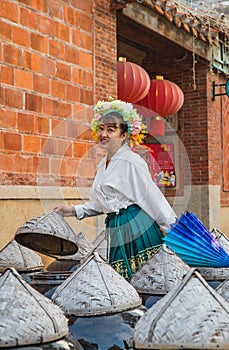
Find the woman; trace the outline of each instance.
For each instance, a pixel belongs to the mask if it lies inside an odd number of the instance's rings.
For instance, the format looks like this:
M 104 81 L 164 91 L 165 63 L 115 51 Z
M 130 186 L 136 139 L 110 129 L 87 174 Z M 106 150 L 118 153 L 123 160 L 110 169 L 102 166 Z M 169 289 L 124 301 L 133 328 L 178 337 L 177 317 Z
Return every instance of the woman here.
M 168 229 L 176 219 L 176 215 L 164 196 L 152 179 L 147 163 L 137 154 L 131 151 L 127 141 L 138 142 L 144 137 L 145 127 L 140 116 L 130 103 L 117 100 L 99 102 L 95 107 L 92 123 L 93 136 L 98 140 L 99 144 L 107 153 L 100 163 L 90 192 L 89 201 L 82 205 L 71 206 L 65 205 L 58 205 L 53 208 L 63 216 L 75 216 L 79 219 L 106 213 L 106 230 L 110 237 L 110 243 L 109 262 L 125 279 L 130 280 L 132 276 L 152 255 L 162 244 L 162 231 Z

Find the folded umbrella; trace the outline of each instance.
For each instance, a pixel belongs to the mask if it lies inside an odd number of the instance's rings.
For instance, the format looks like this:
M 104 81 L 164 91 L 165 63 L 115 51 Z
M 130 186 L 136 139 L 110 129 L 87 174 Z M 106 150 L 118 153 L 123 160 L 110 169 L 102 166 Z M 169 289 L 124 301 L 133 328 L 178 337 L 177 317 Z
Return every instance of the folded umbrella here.
M 187 211 L 185 215 L 184 212 L 171 227 L 167 232 L 163 242 L 171 249 L 186 263 L 191 266 L 229 267 L 229 255 L 218 242 L 217 240 L 196 216 L 195 214 Z

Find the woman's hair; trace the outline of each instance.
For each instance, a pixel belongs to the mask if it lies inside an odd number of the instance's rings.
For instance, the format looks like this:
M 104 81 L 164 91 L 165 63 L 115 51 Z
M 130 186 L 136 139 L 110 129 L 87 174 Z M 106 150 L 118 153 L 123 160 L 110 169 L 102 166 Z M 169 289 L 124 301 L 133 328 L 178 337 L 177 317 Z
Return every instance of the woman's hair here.
M 106 113 L 101 117 L 99 121 L 105 124 L 112 124 L 113 127 L 116 128 L 120 127 L 121 131 L 121 134 L 123 134 L 126 132 L 128 132 L 128 124 L 125 122 L 121 113 L 115 111 L 111 111 Z

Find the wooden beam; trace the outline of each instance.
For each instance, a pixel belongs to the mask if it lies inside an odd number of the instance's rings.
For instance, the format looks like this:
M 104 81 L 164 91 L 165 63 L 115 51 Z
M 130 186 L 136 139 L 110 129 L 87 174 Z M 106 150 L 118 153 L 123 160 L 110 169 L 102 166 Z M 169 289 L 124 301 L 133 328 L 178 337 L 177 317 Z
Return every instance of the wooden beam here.
M 143 51 L 146 51 L 147 48 L 154 52 L 161 52 L 165 57 L 169 57 L 177 59 L 184 57 L 185 53 L 185 49 L 178 45 L 173 43 L 166 38 L 162 38 L 159 34 L 148 29 L 142 26 L 140 28 L 139 24 L 133 21 L 128 17 L 125 16 L 121 13 L 119 13 L 117 19 L 117 28 L 118 40 L 130 45 L 134 46 Z
M 164 16 L 154 12 L 152 8 L 147 7 L 143 2 L 143 4 L 137 3 L 132 4 L 128 4 L 122 11 L 125 16 L 130 19 L 134 22 L 139 25 L 138 33 L 142 32 L 140 28 L 144 27 L 150 30 L 151 32 L 156 33 L 162 37 L 168 42 L 169 41 L 186 50 L 193 52 L 197 55 L 210 61 L 211 59 L 210 53 L 210 49 L 208 43 L 203 42 L 189 33 L 182 27 L 178 28 L 175 24 L 167 20 Z M 156 43 L 151 43 L 153 47 Z

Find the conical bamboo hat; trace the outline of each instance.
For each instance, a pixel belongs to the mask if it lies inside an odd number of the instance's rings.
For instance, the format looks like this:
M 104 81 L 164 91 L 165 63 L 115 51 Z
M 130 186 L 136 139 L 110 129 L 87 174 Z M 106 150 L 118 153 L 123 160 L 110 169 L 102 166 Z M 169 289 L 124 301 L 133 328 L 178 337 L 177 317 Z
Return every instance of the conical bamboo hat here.
M 7 269 L 0 278 L 0 348 L 6 348 L 14 346 L 18 346 L 35 344 L 39 344 L 56 340 L 61 338 L 68 334 L 68 327 L 67 320 L 60 308 L 44 296 L 28 285 L 15 269 Z
M 39 217 L 33 219 L 23 224 L 17 231 L 15 235 L 16 241 L 22 245 L 44 254 L 56 257 L 56 256 L 71 255 L 76 253 L 78 249 L 76 241 L 76 236 L 72 229 L 62 216 L 58 212 L 52 211 Z
M 149 309 L 145 313 L 136 324 L 131 342 L 131 345 L 136 349 L 229 349 L 229 304 L 212 288 L 208 284 L 200 274 L 191 268 L 182 281 L 167 294 Z
M 186 264 L 171 250 L 167 246 L 163 244 L 159 250 L 134 274 L 130 282 L 136 289 L 139 293 L 154 294 L 165 294 L 173 288 L 175 284 L 182 280 L 183 276 L 189 271 L 190 267 Z
M 81 266 L 58 287 L 52 296 L 52 300 L 61 307 L 64 312 L 68 315 L 83 316 L 101 315 L 104 314 L 121 312 L 125 310 L 133 309 L 141 305 L 141 299 L 133 286 L 120 275 L 95 252 L 81 265 Z
M 1 251 L 0 252 L 0 272 L 4 272 L 7 268 L 12 267 L 16 269 L 18 271 L 25 272 L 29 271 L 40 270 L 44 267 L 43 264 L 41 257 L 33 251 L 32 250 L 22 246 L 19 244 L 14 240 L 10 242 L 9 242 L 5 248 Z

